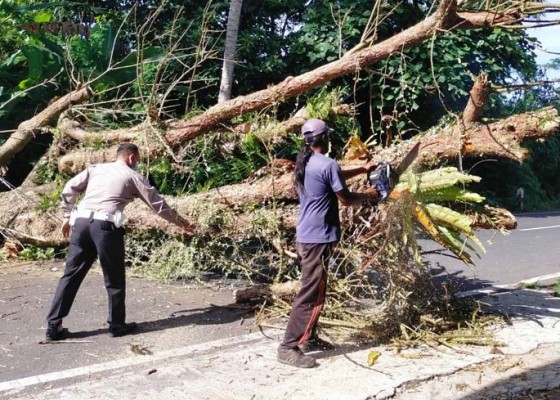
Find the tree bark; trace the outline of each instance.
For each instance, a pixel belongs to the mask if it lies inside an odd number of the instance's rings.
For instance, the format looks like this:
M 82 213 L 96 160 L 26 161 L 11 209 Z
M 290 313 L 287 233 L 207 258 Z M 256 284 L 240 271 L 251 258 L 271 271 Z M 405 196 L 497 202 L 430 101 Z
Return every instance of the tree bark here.
M 62 97 L 51 104 L 48 107 L 32 118 L 21 123 L 17 129 L 0 148 L 0 166 L 8 164 L 15 154 L 22 150 L 33 138 L 38 133 L 39 129 L 48 125 L 53 120 L 57 118 L 64 110 L 68 109 L 71 105 L 80 103 L 90 98 L 93 94 L 90 88 L 87 86 L 76 90 Z
M 240 17 L 242 6 L 242 0 L 230 0 L 230 3 L 226 33 L 224 57 L 218 103 L 222 103 L 230 99 L 232 90 L 235 61 L 236 49 L 239 25 Z
M 376 161 L 387 160 L 397 165 L 403 154 L 407 154 L 417 141 L 420 141 L 419 158 L 414 162 L 418 165 L 435 165 L 441 163 L 441 161 L 456 158 L 460 154 L 466 157 L 486 157 L 503 158 L 521 162 L 528 156 L 528 150 L 520 146 L 523 140 L 549 137 L 558 132 L 560 125 L 560 119 L 558 111 L 553 107 L 548 107 L 537 111 L 519 114 L 491 123 L 475 123 L 466 131 L 462 125 L 448 126 L 433 134 L 424 136 L 418 140 L 413 139 L 400 145 L 384 149 L 373 156 Z
M 84 128 L 83 124 L 74 118 L 71 113 L 63 112 L 59 118 L 57 126 L 61 134 L 69 137 L 83 144 L 111 144 L 123 142 L 130 142 L 140 138 L 146 138 L 146 131 L 150 129 L 149 127 L 143 124 L 130 128 L 93 132 L 89 132 Z
M 82 171 L 87 165 L 97 163 L 110 162 L 114 161 L 116 157 L 117 146 L 113 146 L 108 148 L 100 149 L 87 148 L 73 151 L 61 157 L 58 161 L 58 169 L 60 172 L 75 175 Z
M 78 121 L 73 120 L 67 115 L 63 115 L 59 121 L 59 128 L 61 132 L 85 144 L 105 143 L 110 145 L 124 141 L 146 141 L 150 146 L 142 146 L 139 142 L 142 158 L 147 159 L 159 155 L 164 154 L 165 150 L 163 145 L 155 138 L 149 141 L 145 138 L 151 138 L 151 127 L 142 125 L 129 129 L 110 130 L 98 132 L 87 132 Z M 116 146 L 100 149 L 92 148 L 87 148 L 73 151 L 61 157 L 58 161 L 58 168 L 60 172 L 74 175 L 80 172 L 89 164 L 113 161 L 116 153 Z M 289 133 L 297 132 L 309 117 L 304 108 L 293 117 L 278 124 L 266 129 L 266 136 L 274 138 L 276 145 L 285 139 Z M 346 104 L 340 104 L 332 107 L 329 113 L 334 116 L 351 115 L 355 113 L 354 106 Z M 248 122 L 237 126 L 233 129 L 233 133 L 242 135 L 259 129 Z
M 519 145 L 523 140 L 547 137 L 557 132 L 560 126 L 560 118 L 556 109 L 552 107 L 533 112 L 516 115 L 490 124 L 475 123 L 466 131 L 459 125 L 444 128 L 438 132 L 385 149 L 374 155 L 376 161 L 386 160 L 397 166 L 408 151 L 419 141 L 420 149 L 416 162 L 418 166 L 435 165 L 443 160 L 456 158 L 461 151 L 463 156 L 476 157 L 481 156 L 507 158 L 520 161 L 527 157 L 527 150 Z M 281 228 L 287 231 L 294 228 L 297 211 L 292 181 L 293 163 L 279 160 L 273 166 L 265 168 L 260 175 L 256 173 L 253 179 L 243 183 L 226 186 L 190 196 L 169 199 L 169 203 L 195 222 L 203 233 L 222 230 L 223 226 L 214 226 L 207 222 L 220 213 L 227 213 L 235 223 L 235 231 L 241 236 L 250 231 L 254 215 L 246 212 L 248 204 L 263 204 L 275 200 L 279 206 Z M 25 240 L 24 234 L 49 243 L 58 240 L 60 220 L 49 214 L 40 214 L 33 209 L 42 196 L 52 192 L 53 187 L 47 185 L 25 193 L 27 203 L 22 202 L 18 192 L 7 192 L 0 195 L 0 228 L 8 228 L 22 234 L 20 240 Z M 141 202 L 137 201 L 127 208 L 127 226 L 134 230 L 155 230 L 168 232 L 174 235 L 182 235 L 181 230 L 159 218 Z M 501 210 L 497 210 L 504 228 L 514 226 L 515 221 Z M 481 218 L 477 224 L 482 227 L 489 227 Z M 356 185 L 366 185 L 356 177 Z
M 100 149 L 92 148 L 84 148 L 70 152 L 61 157 L 58 161 L 58 171 L 64 173 L 74 175 L 82 171 L 87 166 L 91 164 L 109 162 L 115 161 L 118 145 L 114 145 L 109 147 Z M 148 161 L 152 158 L 165 153 L 165 149 L 163 145 L 154 141 L 146 141 L 146 144 L 141 143 L 137 143 L 143 161 Z
M 298 281 L 287 281 L 289 282 L 270 284 L 257 284 L 246 287 L 247 288 L 238 289 L 233 292 L 234 302 L 239 303 L 248 302 L 252 300 L 258 300 L 264 297 L 270 297 L 270 296 L 282 299 L 288 299 L 295 296 L 301 287 L 301 283 Z
M 442 0 L 437 11 L 421 22 L 377 44 L 345 56 L 340 59 L 303 74 L 296 77 L 288 77 L 282 82 L 267 89 L 243 96 L 215 105 L 202 114 L 187 121 L 176 121 L 169 123 L 166 139 L 170 145 L 175 145 L 192 139 L 214 129 L 221 124 L 236 116 L 249 112 L 261 109 L 286 100 L 327 82 L 348 74 L 353 74 L 369 65 L 373 64 L 420 43 L 436 34 L 448 30 L 485 28 L 493 26 L 505 26 L 512 25 L 518 22 L 522 15 L 520 9 L 514 8 L 503 13 L 485 12 L 457 12 L 456 0 Z
M 488 75 L 485 73 L 481 73 L 477 78 L 470 92 L 468 102 L 463 113 L 463 123 L 467 129 L 474 123 L 479 121 L 481 116 L 482 116 L 483 110 L 489 95 L 492 91 Z

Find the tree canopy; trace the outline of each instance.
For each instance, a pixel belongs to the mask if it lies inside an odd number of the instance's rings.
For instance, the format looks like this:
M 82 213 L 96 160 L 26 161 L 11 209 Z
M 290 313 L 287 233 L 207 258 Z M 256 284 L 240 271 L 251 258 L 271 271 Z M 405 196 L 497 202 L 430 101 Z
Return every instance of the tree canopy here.
M 88 81 L 96 95 L 92 105 L 83 110 L 84 116 L 98 126 L 116 127 L 139 122 L 149 116 L 158 120 L 179 119 L 198 114 L 217 102 L 229 1 L 184 1 L 181 5 L 168 1 L 62 1 L 54 2 L 1 0 L 2 22 L 0 30 L 0 130 L 9 131 L 49 104 L 55 98 Z M 352 103 L 357 107 L 359 125 L 348 125 L 364 139 L 373 138 L 381 142 L 389 131 L 392 136 L 406 138 L 431 127 L 446 115 L 451 118 L 464 108 L 475 77 L 484 71 L 496 87 L 544 79 L 535 62 L 535 42 L 528 31 L 489 24 L 485 29 L 444 31 L 418 45 L 396 53 L 352 75 L 342 77 L 278 105 L 273 112 L 281 119 L 288 117 L 303 104 L 324 93 L 335 91 L 341 102 Z M 433 12 L 439 2 L 423 0 L 392 2 L 364 0 L 287 0 L 245 0 L 241 12 L 232 97 L 246 95 L 299 75 L 363 47 L 378 43 L 420 22 Z M 486 108 L 486 116 L 497 116 L 530 109 L 556 101 L 556 92 L 551 85 L 523 91 L 524 95 L 492 96 Z M 507 12 L 511 3 L 496 0 L 491 2 L 463 1 L 459 6 L 466 11 L 492 10 Z

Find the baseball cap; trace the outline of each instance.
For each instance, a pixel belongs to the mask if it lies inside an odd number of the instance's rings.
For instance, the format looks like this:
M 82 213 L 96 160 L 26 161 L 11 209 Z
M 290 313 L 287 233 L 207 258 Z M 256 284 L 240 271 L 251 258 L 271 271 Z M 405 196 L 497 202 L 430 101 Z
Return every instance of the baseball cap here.
M 309 119 L 302 125 L 301 131 L 304 137 L 308 138 L 320 135 L 329 131 L 329 126 L 323 121 L 319 119 Z

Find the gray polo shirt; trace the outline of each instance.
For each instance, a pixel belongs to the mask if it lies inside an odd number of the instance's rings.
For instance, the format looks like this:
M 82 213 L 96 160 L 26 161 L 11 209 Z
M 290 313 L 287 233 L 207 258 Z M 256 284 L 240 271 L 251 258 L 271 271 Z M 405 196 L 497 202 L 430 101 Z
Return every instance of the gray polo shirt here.
M 141 175 L 127 166 L 125 162 L 118 160 L 112 163 L 96 164 L 89 166 L 83 171 L 68 181 L 63 190 L 61 206 L 65 217 L 68 217 L 80 193 L 85 193 L 77 209 L 112 213 L 123 210 L 125 206 L 136 198 L 139 198 L 161 217 L 170 222 L 179 224 L 179 217 L 177 212 L 170 207 L 151 184 Z
M 298 195 L 300 206 L 296 230 L 296 241 L 300 243 L 330 243 L 340 240 L 340 225 L 338 199 L 335 193 L 344 189 L 346 185 L 340 167 L 337 162 L 322 154 L 316 153 L 310 157 L 306 167 L 303 191 L 298 187 Z

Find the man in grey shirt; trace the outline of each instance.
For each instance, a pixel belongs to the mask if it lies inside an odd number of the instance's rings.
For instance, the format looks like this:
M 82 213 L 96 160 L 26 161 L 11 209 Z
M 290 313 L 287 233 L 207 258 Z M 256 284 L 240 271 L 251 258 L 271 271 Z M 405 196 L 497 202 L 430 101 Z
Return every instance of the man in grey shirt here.
M 153 186 L 141 175 L 135 171 L 140 158 L 138 146 L 130 143 L 123 143 L 118 147 L 116 162 L 91 165 L 67 182 L 63 190 L 61 206 L 65 219 L 62 226 L 63 237 L 70 237 L 69 250 L 64 273 L 59 282 L 47 320 L 48 325 L 46 335 L 46 340 L 60 340 L 65 338 L 67 331 L 62 328 L 62 319 L 68 315 L 80 285 L 97 257 L 102 269 L 109 302 L 108 329 L 110 337 L 121 336 L 131 332 L 137 328 L 136 323 L 125 323 L 125 256 L 123 218 L 122 212 L 126 205 L 138 197 L 161 217 L 181 227 L 188 233 L 192 233 L 193 226 L 166 203 Z M 84 193 L 83 198 L 76 209 L 73 208 L 80 193 Z
M 284 339 L 278 350 L 278 360 L 282 363 L 301 368 L 313 368 L 316 364 L 315 359 L 303 353 L 306 351 L 329 348 L 331 345 L 316 336 L 316 327 L 325 299 L 327 284 L 327 274 L 326 267 L 332 253 L 332 245 L 340 240 L 341 232 L 338 202 L 346 206 L 357 205 L 377 198 L 377 190 L 371 188 L 362 193 L 350 192 L 344 180 L 369 171 L 375 167 L 374 162 L 368 162 L 364 166 L 343 171 L 335 160 L 331 159 L 325 155 L 329 147 L 328 126 L 324 121 L 317 119 L 310 119 L 301 127 L 305 144 L 298 155 L 294 172 L 296 189 L 300 205 L 300 209 L 296 229 L 296 241 L 298 260 L 301 267 L 301 288 L 293 303 Z

